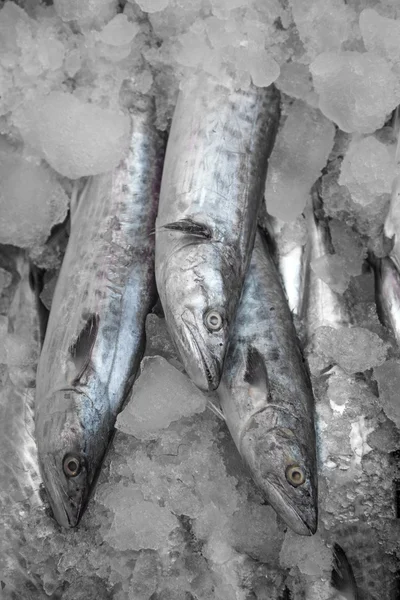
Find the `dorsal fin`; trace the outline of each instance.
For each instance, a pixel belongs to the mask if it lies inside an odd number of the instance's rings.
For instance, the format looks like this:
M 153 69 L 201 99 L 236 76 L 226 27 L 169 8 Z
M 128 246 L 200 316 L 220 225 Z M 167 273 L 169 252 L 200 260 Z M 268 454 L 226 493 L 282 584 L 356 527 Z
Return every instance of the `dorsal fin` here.
M 72 383 L 72 385 L 76 385 L 83 375 L 89 365 L 92 352 L 99 328 L 99 315 L 92 313 L 88 317 L 75 342 L 70 346 L 69 351 L 72 360 L 74 364 L 76 374 Z
M 269 393 L 268 375 L 264 360 L 260 353 L 255 347 L 249 346 L 246 359 L 246 370 L 244 379 L 251 387 L 255 388 L 266 397 Z
M 212 232 L 210 228 L 206 225 L 202 223 L 193 220 L 189 218 L 186 218 L 163 226 L 164 229 L 172 230 L 177 231 L 193 236 L 199 237 L 205 239 L 212 239 Z

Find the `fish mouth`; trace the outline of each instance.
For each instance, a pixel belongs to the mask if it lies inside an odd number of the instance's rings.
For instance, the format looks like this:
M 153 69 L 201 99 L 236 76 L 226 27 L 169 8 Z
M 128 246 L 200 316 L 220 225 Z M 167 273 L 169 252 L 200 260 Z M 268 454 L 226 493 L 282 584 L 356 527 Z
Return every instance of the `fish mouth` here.
M 190 350 L 190 354 L 189 358 L 185 355 L 184 366 L 189 376 L 198 388 L 204 391 L 213 391 L 217 389 L 219 385 L 221 377 L 221 367 L 217 358 L 212 356 L 205 343 L 195 326 L 182 316 L 182 320 L 185 326 L 186 338 L 189 342 Z
M 310 536 L 316 533 L 317 529 L 317 510 L 314 508 L 310 508 L 308 515 L 301 514 L 299 510 L 293 504 L 289 496 L 281 489 L 277 487 L 274 483 L 269 480 L 267 480 L 269 492 L 268 496 L 268 500 L 271 505 L 284 521 L 289 528 L 299 535 L 306 536 Z

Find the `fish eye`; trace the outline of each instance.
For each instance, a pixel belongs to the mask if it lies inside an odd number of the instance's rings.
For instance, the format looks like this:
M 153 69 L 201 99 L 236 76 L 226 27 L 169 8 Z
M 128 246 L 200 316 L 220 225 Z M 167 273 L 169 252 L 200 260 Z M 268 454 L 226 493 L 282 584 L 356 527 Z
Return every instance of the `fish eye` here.
M 209 331 L 213 332 L 217 332 L 218 331 L 222 328 L 223 322 L 223 321 L 222 317 L 218 311 L 214 310 L 209 310 L 206 314 L 204 318 L 204 321 L 205 325 Z
M 67 477 L 76 477 L 80 473 L 81 469 L 81 462 L 79 456 L 74 454 L 68 454 L 64 457 L 63 464 L 63 468 L 64 472 Z
M 300 466 L 296 465 L 291 465 L 287 467 L 285 475 L 288 482 L 294 487 L 300 486 L 305 483 L 306 478 L 303 470 Z

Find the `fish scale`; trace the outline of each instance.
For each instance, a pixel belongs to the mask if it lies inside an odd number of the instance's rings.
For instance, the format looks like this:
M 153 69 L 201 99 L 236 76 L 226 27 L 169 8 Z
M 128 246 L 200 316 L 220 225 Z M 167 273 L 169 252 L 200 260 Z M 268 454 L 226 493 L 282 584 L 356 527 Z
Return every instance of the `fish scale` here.
M 112 433 L 116 416 L 120 410 L 135 376 L 144 348 L 144 326 L 146 316 L 155 302 L 156 295 L 154 275 L 154 225 L 156 216 L 164 141 L 156 130 L 154 101 L 144 102 L 133 111 L 131 141 L 128 155 L 113 171 L 91 178 L 85 186 L 72 216 L 71 235 L 57 283 L 44 343 L 38 366 L 36 401 L 36 436 L 42 475 L 56 519 L 66 527 L 76 525 L 82 513 Z M 71 476 L 65 469 L 67 464 L 78 464 L 78 473 Z M 76 463 L 67 460 L 70 453 Z

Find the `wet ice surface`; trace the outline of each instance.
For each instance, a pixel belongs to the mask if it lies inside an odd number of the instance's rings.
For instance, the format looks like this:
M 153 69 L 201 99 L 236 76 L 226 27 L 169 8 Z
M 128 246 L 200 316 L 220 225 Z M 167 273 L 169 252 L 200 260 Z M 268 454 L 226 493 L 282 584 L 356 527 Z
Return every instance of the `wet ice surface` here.
M 128 0 L 55 0 L 53 7 L 26 0 L 26 10 L 8 1 L 0 11 L 0 134 L 0 206 L 0 243 L 12 243 L 27 249 L 38 266 L 47 269 L 41 299 L 48 308 L 68 236 L 62 228 L 45 247 L 44 243 L 52 227 L 65 220 L 73 179 L 106 170 L 123 158 L 130 123 L 124 110 L 132 92 L 155 94 L 159 128 L 168 129 L 180 80 L 203 70 L 227 85 L 233 76 L 238 86 L 276 84 L 283 94 L 283 117 L 269 171 L 267 207 L 285 221 L 278 236 L 285 255 L 306 242 L 305 220 L 301 217 L 311 185 L 319 178 L 319 191 L 330 222 L 333 252 L 312 265 L 314 271 L 352 305 L 353 327 L 336 330 L 321 328 L 307 349 L 316 398 L 320 494 L 318 535 L 305 540 L 287 531 L 273 510 L 264 503 L 245 469 L 222 420 L 210 409 L 209 398 L 192 388 L 168 336 L 164 319 L 152 313 L 147 320 L 147 359 L 123 413 L 88 510 L 77 530 L 65 533 L 53 522 L 42 499 L 32 436 L 33 385 L 38 352 L 37 322 L 20 289 L 13 251 L 0 246 L 0 422 L 2 427 L 0 493 L 0 591 L 1 599 L 153 600 L 184 599 L 275 600 L 328 598 L 333 542 L 342 545 L 353 567 L 362 599 L 387 600 L 396 594 L 400 532 L 395 490 L 400 479 L 398 382 L 400 354 L 388 332 L 380 325 L 374 303 L 373 277 L 364 262 L 368 250 L 383 257 L 389 250 L 381 234 L 388 208 L 392 179 L 398 174 L 394 166 L 395 138 L 390 124 L 382 127 L 399 100 L 399 11 L 395 2 L 300 0 L 287 3 L 244 0 Z M 19 298 L 20 326 L 15 327 L 15 298 Z

